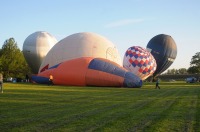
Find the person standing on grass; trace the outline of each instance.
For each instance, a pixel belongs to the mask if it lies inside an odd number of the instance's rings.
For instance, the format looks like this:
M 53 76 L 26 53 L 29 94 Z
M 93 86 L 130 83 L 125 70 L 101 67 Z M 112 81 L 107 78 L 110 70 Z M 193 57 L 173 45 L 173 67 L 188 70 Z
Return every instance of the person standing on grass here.
M 159 79 L 156 80 L 156 85 L 155 89 L 158 89 L 156 88 L 160 89 L 159 83 Z
M 26 82 L 29 82 L 29 77 L 26 73 L 25 79 L 26 77 Z
M 54 75 L 50 74 L 49 79 L 49 85 L 53 85 L 53 76 Z
M 3 76 L 0 72 L 0 87 L 1 91 L 0 89 L 1 93 L 3 93 Z

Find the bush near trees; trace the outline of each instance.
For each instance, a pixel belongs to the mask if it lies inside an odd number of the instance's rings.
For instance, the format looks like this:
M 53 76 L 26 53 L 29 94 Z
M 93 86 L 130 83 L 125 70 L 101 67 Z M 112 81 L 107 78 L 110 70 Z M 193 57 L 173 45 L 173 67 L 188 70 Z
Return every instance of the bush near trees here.
M 3 73 L 4 78 L 6 78 L 11 77 L 24 79 L 26 74 L 31 72 L 31 71 L 23 55 L 22 51 L 18 48 L 17 43 L 18 42 L 15 42 L 14 38 L 8 38 L 4 43 L 2 47 L 2 49 L 0 49 L 0 72 Z

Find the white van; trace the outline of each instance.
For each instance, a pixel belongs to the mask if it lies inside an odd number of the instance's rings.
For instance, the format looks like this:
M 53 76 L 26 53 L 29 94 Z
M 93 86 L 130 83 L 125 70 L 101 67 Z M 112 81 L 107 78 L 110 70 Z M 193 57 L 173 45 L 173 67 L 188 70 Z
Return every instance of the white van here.
M 194 77 L 188 77 L 190 78 L 186 78 L 186 83 L 193 83 L 197 81 L 198 80 Z

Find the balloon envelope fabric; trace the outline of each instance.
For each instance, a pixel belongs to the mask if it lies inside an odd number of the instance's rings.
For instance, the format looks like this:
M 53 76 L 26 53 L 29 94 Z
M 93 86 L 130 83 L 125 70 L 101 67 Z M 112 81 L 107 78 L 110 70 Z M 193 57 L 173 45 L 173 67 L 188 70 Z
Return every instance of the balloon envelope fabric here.
M 124 68 L 118 64 L 114 62 L 104 58 L 83 57 L 75 59 L 74 59 L 60 63 L 38 74 L 39 75 L 32 76 L 32 80 L 37 83 L 49 84 L 49 80 L 48 79 L 51 73 L 54 77 L 54 84 L 60 85 L 75 86 L 106 86 L 119 87 L 123 87 L 138 88 L 142 86 L 142 81 L 139 77 L 128 71 Z
M 128 49 L 124 56 L 123 63 L 123 67 L 129 71 L 133 73 L 139 77 L 143 80 L 144 80 L 154 73 L 157 67 L 156 62 L 154 58 L 151 54 L 150 52 L 149 52 L 145 49 L 139 46 L 133 46 L 129 48 Z
M 155 77 L 159 75 L 169 68 L 172 64 L 176 58 L 177 54 L 177 47 L 175 42 L 173 38 L 169 35 L 164 34 L 160 34 L 155 36 L 148 42 L 147 46 L 147 50 L 151 52 L 151 53 L 154 57 L 156 61 L 157 67 L 157 68 L 153 75 Z

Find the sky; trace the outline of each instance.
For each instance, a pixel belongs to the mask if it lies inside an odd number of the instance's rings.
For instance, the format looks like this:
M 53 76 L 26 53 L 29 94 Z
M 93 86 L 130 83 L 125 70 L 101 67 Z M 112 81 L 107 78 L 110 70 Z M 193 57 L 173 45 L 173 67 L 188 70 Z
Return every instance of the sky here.
M 168 68 L 171 69 L 188 68 L 192 57 L 195 53 L 200 52 L 200 0 L 31 0 L 0 0 L 0 49 L 5 41 L 10 38 L 13 37 L 17 43 L 18 47 L 22 50 L 24 40 L 31 34 L 37 31 L 46 31 L 55 37 L 59 41 L 66 37 L 75 33 L 84 32 L 93 32 L 105 37 L 112 42 L 117 47 L 122 59 L 127 49 L 132 46 L 139 46 L 146 48 L 147 45 L 151 38 L 159 34 L 163 34 L 170 35 L 176 43 L 178 51 L 177 52 L 177 56 L 173 64 Z

